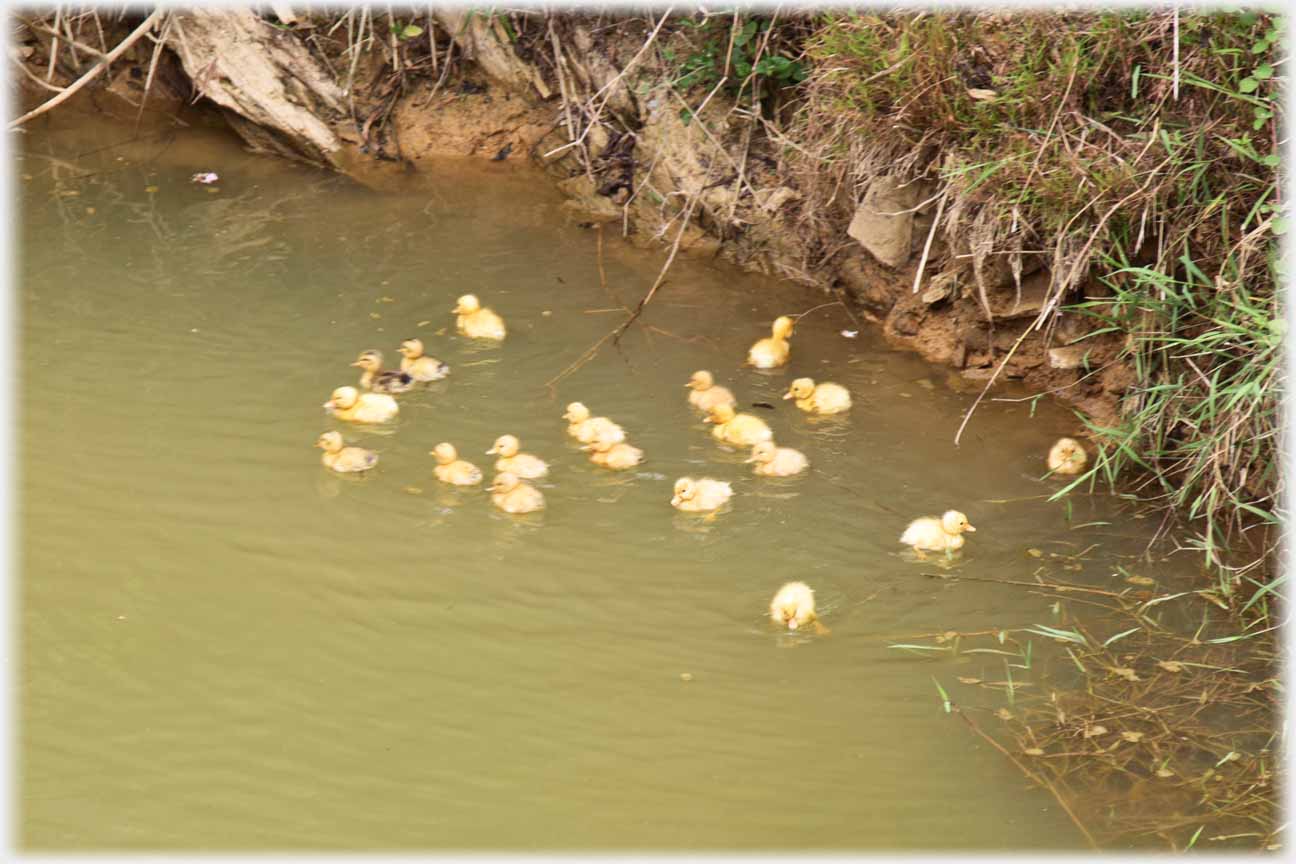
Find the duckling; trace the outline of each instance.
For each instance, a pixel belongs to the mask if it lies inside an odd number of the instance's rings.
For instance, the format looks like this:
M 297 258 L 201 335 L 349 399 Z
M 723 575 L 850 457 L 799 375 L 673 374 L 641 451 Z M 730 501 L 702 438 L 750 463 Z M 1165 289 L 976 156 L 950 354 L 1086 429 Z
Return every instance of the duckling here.
M 790 349 L 787 339 L 793 334 L 794 322 L 790 316 L 780 316 L 772 323 L 772 337 L 762 339 L 753 344 L 749 351 L 747 364 L 762 369 L 769 369 L 784 365 L 787 361 Z
M 402 372 L 407 373 L 414 381 L 423 382 L 429 382 L 443 379 L 448 375 L 450 370 L 447 364 L 432 357 L 425 355 L 423 342 L 416 338 L 404 339 L 398 350 L 402 357 L 400 367 Z
M 704 412 L 708 412 L 715 404 L 725 403 L 735 407 L 736 401 L 731 391 L 723 386 L 715 385 L 712 374 L 705 370 L 700 370 L 693 373 L 689 381 L 685 386 L 691 390 L 688 399 L 690 404 Z
M 1072 438 L 1065 437 L 1058 440 L 1049 451 L 1047 458 L 1048 469 L 1054 474 L 1071 475 L 1079 473 L 1084 467 L 1087 461 L 1087 455 L 1081 444 Z
M 624 442 L 625 434 L 621 427 L 606 417 L 591 417 L 588 408 L 580 402 L 569 403 L 563 416 L 569 423 L 568 434 L 585 444 L 592 443 L 597 437 L 606 437 L 614 443 Z
M 512 514 L 530 513 L 542 509 L 545 505 L 544 498 L 541 492 L 509 472 L 505 472 L 497 475 L 489 488 L 492 493 L 492 502 L 497 508 Z
M 747 463 L 755 463 L 754 474 L 766 476 L 791 476 L 804 471 L 808 466 L 808 461 L 804 454 L 792 448 L 776 447 L 773 441 L 764 441 L 755 444 Z
M 736 414 L 732 405 L 721 403 L 712 407 L 708 416 L 704 422 L 716 424 L 712 434 L 717 440 L 749 447 L 762 441 L 772 440 L 772 432 L 766 423 L 758 417 L 748 414 Z
M 349 365 L 364 369 L 359 382 L 361 388 L 378 393 L 403 393 L 413 389 L 416 381 L 408 374 L 401 371 L 382 369 L 383 358 L 381 352 L 376 350 L 366 350 L 360 354 L 357 360 Z
M 780 627 L 785 626 L 791 630 L 798 630 L 801 626 L 817 621 L 815 609 L 814 591 L 805 583 L 797 581 L 784 584 L 778 591 L 770 603 L 770 616 L 774 623 Z
M 674 493 L 671 503 L 676 509 L 693 512 L 718 510 L 732 497 L 732 489 L 729 483 L 708 478 L 694 479 L 690 477 L 680 477 L 674 485 Z
M 617 470 L 633 468 L 642 462 L 643 451 L 627 443 L 616 442 L 607 437 L 597 437 L 585 448 L 590 450 L 590 461 L 594 464 Z
M 793 381 L 784 399 L 796 399 L 795 405 L 803 411 L 820 414 L 832 414 L 847 411 L 851 406 L 851 399 L 848 389 L 832 382 L 826 382 L 816 385 L 812 378 L 799 378 Z
M 325 466 L 339 473 L 361 472 L 376 466 L 379 457 L 374 452 L 358 447 L 344 447 L 343 437 L 336 430 L 320 434 L 315 446 L 324 450 L 321 461 Z
M 520 442 L 514 435 L 505 435 L 498 438 L 490 450 L 486 451 L 487 455 L 499 454 L 500 458 L 495 463 L 496 472 L 510 473 L 521 478 L 531 479 L 542 478 L 548 474 L 548 466 L 544 461 L 533 455 L 519 452 Z
M 397 415 L 399 408 L 394 398 L 389 395 L 369 392 L 361 394 L 355 387 L 345 386 L 334 390 L 329 401 L 322 406 L 339 419 L 363 423 L 379 423 L 389 421 Z
M 910 523 L 901 536 L 900 542 L 913 547 L 919 557 L 924 557 L 923 551 L 945 551 L 947 556 L 964 545 L 963 532 L 975 532 L 975 528 L 969 523 L 967 517 L 959 511 L 949 510 L 939 519 L 932 517 L 919 518 Z
M 482 480 L 482 472 L 475 466 L 463 460 L 459 460 L 456 448 L 448 442 L 441 442 L 429 454 L 434 455 L 438 464 L 434 468 L 434 474 L 441 481 L 455 485 L 468 486 L 479 484 Z
M 506 329 L 502 318 L 488 308 L 482 308 L 476 295 L 468 294 L 460 297 L 452 312 L 458 315 L 457 322 L 458 330 L 471 338 L 502 340 L 506 337 Z

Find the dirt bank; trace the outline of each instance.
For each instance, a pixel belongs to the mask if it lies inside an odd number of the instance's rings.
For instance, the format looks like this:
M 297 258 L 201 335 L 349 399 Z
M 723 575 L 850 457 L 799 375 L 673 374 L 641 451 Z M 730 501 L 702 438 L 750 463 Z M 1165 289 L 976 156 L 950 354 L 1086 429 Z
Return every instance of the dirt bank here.
M 386 21 L 367 21 L 371 42 L 352 54 L 345 33 L 328 33 L 325 20 L 283 22 L 249 13 L 196 13 L 176 16 L 161 52 L 141 41 L 94 88 L 136 106 L 147 91 L 146 107 L 155 118 L 173 114 L 194 97 L 215 105 L 248 146 L 333 167 L 372 182 L 377 171 L 429 170 L 442 157 L 525 160 L 541 168 L 567 196 L 570 218 L 585 225 L 606 224 L 631 244 L 678 246 L 683 253 L 718 256 L 749 270 L 784 277 L 849 302 L 855 316 L 878 323 L 893 343 L 955 368 L 971 381 L 986 381 L 1002 362 L 1001 376 L 1076 404 L 1100 424 L 1114 421 L 1133 373 L 1116 359 L 1120 343 L 1115 335 L 1080 341 L 1092 327 L 1074 315 L 1047 329 L 1035 326 L 1050 285 L 1046 270 L 1014 275 L 1007 266 L 983 268 L 984 296 L 978 290 L 972 261 L 930 230 L 936 205 L 918 188 L 869 189 L 810 219 L 798 178 L 783 156 L 788 144 L 740 113 L 742 106 L 730 94 L 671 87 L 672 33 L 652 31 L 646 19 L 624 20 L 614 27 L 573 16 L 519 37 L 506 18 L 437 12 L 437 26 L 415 38 L 383 39 Z M 21 47 L 31 74 L 22 79 L 27 102 L 48 98 L 37 82 L 49 68 L 53 36 L 36 30 Z M 54 80 L 64 86 L 78 76 L 59 59 Z M 353 45 L 366 20 L 349 22 Z

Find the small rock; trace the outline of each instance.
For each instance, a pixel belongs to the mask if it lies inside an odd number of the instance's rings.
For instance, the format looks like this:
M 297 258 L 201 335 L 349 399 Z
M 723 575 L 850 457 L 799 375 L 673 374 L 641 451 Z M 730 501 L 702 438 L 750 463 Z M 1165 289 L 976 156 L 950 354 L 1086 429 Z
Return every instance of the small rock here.
M 910 257 L 914 213 L 908 211 L 918 203 L 916 185 L 901 186 L 893 177 L 882 177 L 873 181 L 854 215 L 846 233 L 881 263 L 894 268 L 903 265 Z
M 1084 359 L 1089 350 L 1088 346 L 1079 345 L 1050 348 L 1048 354 L 1049 365 L 1053 368 L 1062 369 L 1073 369 L 1083 367 Z

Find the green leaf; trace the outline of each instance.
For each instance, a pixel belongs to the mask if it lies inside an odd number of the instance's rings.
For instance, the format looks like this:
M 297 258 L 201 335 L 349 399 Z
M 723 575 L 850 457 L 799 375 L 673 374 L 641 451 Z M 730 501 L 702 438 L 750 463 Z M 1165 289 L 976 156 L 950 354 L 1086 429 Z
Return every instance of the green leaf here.
M 933 677 L 931 678 L 942 698 L 944 710 L 947 714 L 951 713 L 951 704 L 947 693 L 937 680 Z
M 1266 80 L 1272 78 L 1274 71 L 1272 64 L 1262 64 L 1254 69 L 1251 76 L 1260 80 Z
M 1258 87 L 1258 81 L 1250 76 L 1242 80 L 1239 84 L 1239 91 L 1244 94 L 1254 92 Z
M 1250 49 L 1252 54 L 1261 54 L 1268 50 L 1270 43 L 1266 39 L 1262 39 L 1254 44 Z
M 1142 70 L 1141 68 L 1141 64 L 1136 64 L 1132 74 L 1132 81 L 1131 98 L 1138 98 L 1139 82 Z
M 410 24 L 403 27 L 398 37 L 403 40 L 413 38 L 421 35 L 424 31 L 422 27 L 414 24 Z
M 1270 232 L 1276 236 L 1282 236 L 1288 231 L 1288 222 L 1286 217 L 1275 217 L 1270 227 Z
M 1269 154 L 1258 160 L 1267 167 L 1277 167 L 1281 161 L 1281 157 L 1277 154 Z
M 757 26 L 757 21 L 748 21 L 735 36 L 733 44 L 737 47 L 741 47 L 749 42 L 756 32 Z

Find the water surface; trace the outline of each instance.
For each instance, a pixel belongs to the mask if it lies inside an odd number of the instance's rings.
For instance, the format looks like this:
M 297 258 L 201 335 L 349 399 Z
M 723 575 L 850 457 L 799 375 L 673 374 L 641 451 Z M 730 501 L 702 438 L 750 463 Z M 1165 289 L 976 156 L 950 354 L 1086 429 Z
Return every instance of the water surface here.
M 1082 840 L 1052 800 L 942 709 L 931 678 L 997 673 L 1001 661 L 930 662 L 886 647 L 913 635 L 1055 622 L 1048 599 L 1021 589 L 925 576 L 952 571 L 906 558 L 895 540 L 909 518 L 959 506 L 979 528 L 952 572 L 983 578 L 1031 578 L 1029 549 L 1139 551 L 1151 534 L 1140 523 L 1074 528 L 1113 517 L 1109 499 L 1076 497 L 1071 509 L 1037 499 L 1059 484 L 1041 479 L 1043 454 L 1056 435 L 1077 429 L 1070 412 L 1046 403 L 986 402 L 957 450 L 951 438 L 974 394 L 866 329 L 852 340 L 840 309 L 820 309 L 801 320 L 788 369 L 761 374 L 738 365 L 773 317 L 823 303 L 817 293 L 685 257 L 627 337 L 551 387 L 548 383 L 616 325 L 654 280 L 664 254 L 607 242 L 603 288 L 593 233 L 565 223 L 551 187 L 517 165 L 448 164 L 372 187 L 246 152 L 224 134 L 200 126 L 125 144 L 130 130 L 71 115 L 32 127 L 18 161 L 21 355 L 20 841 L 38 849 L 916 849 L 1079 848 Z M 400 421 L 383 429 L 333 423 L 319 408 L 333 387 L 356 381 L 350 363 L 362 348 L 394 349 L 413 334 L 453 367 L 449 380 L 403 398 Z M 683 384 L 694 369 L 709 368 L 745 402 L 760 401 L 779 441 L 807 452 L 814 470 L 795 480 L 759 480 L 689 412 Z M 552 464 L 543 515 L 521 520 L 492 511 L 486 493 L 440 487 L 427 451 L 444 439 L 484 468 L 493 438 L 509 432 Z M 620 475 L 593 468 L 564 435 L 563 406 L 575 398 L 618 420 L 649 456 L 642 470 Z M 814 586 L 829 636 L 774 633 L 763 617 L 770 595 L 790 578 Z M 798 375 L 838 381 L 857 395 L 848 419 L 814 422 L 778 397 Z M 687 473 L 732 480 L 733 508 L 710 523 L 676 514 L 668 504 L 674 479 Z M 479 347 L 456 336 L 449 308 L 468 290 L 502 313 L 512 329 L 501 347 Z M 320 466 L 314 438 L 331 427 L 381 455 L 379 469 L 362 478 L 334 476 Z M 1113 559 L 1096 556 L 1070 579 L 1107 578 Z M 997 708 L 1001 701 L 964 687 L 959 701 Z M 219 172 L 214 188 L 189 182 L 193 172 Z

